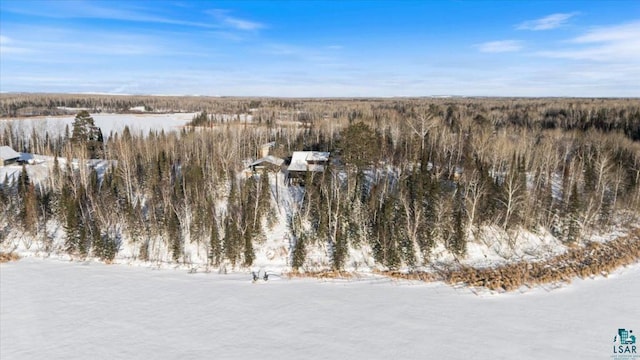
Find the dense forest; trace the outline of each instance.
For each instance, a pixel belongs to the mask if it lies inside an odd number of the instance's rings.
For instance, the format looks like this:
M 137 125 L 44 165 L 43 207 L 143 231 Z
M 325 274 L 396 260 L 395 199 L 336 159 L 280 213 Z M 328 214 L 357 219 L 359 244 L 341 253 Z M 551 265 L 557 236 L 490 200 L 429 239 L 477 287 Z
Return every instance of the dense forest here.
M 0 144 L 56 158 L 47 182 L 32 182 L 25 169 L 16 181 L 6 178 L 0 186 L 0 241 L 17 235 L 52 244 L 51 224 L 60 224 L 65 233 L 65 251 L 79 257 L 94 256 L 108 261 L 114 258 L 124 241 L 136 245 L 138 259 L 154 261 L 165 248 L 174 262 L 187 263 L 193 260 L 184 250 L 189 243 L 205 252 L 210 265 L 251 266 L 257 249 L 278 218 L 278 205 L 270 185 L 274 169 L 244 176 L 245 160 L 256 159 L 261 144 L 275 142 L 274 154 L 285 158 L 296 150 L 330 151 L 331 160 L 323 172 L 309 172 L 297 188 L 302 195 L 285 218 L 291 235 L 290 264 L 293 269 L 304 268 L 309 248 L 325 247 L 334 270 L 348 266 L 349 249 L 370 246 L 377 266 L 388 269 L 428 266 L 432 249 L 439 243 L 457 257 L 464 257 L 470 235 L 478 239 L 489 230 L 548 232 L 568 245 L 583 243 L 593 231 L 638 223 L 640 203 L 640 102 L 636 99 L 511 99 L 507 98 L 391 99 L 259 99 L 187 97 L 147 97 L 1 94 L 0 115 L 10 118 L 19 114 L 41 115 L 59 108 L 85 108 L 91 111 L 118 112 L 141 106 L 150 111 L 199 111 L 190 126 L 180 131 L 168 132 L 100 134 L 87 112 L 80 112 L 71 130 L 59 137 L 36 133 L 24 134 L 8 124 L 0 134 Z M 107 160 L 110 166 L 102 172 L 77 164 L 94 158 Z M 251 121 L 228 118 L 218 114 L 251 115 Z

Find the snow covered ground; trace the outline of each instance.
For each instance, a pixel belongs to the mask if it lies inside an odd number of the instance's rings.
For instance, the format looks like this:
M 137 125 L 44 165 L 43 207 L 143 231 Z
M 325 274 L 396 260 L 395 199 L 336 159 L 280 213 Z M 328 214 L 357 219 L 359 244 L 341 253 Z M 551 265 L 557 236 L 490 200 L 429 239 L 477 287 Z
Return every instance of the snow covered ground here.
M 28 160 L 32 162 L 25 167 L 30 180 L 37 184 L 46 181 L 49 177 L 51 172 L 54 168 L 55 157 L 26 153 L 20 153 L 22 160 Z M 77 170 L 80 166 L 84 166 L 87 170 L 91 169 L 95 169 L 100 177 L 115 161 L 92 159 L 83 162 L 73 159 L 72 162 L 72 167 Z M 11 183 L 17 181 L 22 171 L 22 165 L 16 164 L 12 164 L 6 166 L 0 167 L 0 182 L 4 182 L 5 178 Z M 67 159 L 61 156 L 58 160 L 60 168 L 64 168 L 67 163 Z
M 524 293 L 474 295 L 469 289 L 450 287 L 440 283 L 430 284 L 394 281 L 386 278 L 370 277 L 353 280 L 280 279 L 275 276 L 267 282 L 251 283 L 249 274 L 239 273 L 224 275 L 205 273 L 190 274 L 181 270 L 160 270 L 85 262 L 65 262 L 49 259 L 26 258 L 19 261 L 0 265 L 0 359 L 382 359 L 606 359 L 612 355 L 612 341 L 620 327 L 640 332 L 640 264 L 620 269 L 608 278 L 579 280 L 557 289 L 537 288 Z

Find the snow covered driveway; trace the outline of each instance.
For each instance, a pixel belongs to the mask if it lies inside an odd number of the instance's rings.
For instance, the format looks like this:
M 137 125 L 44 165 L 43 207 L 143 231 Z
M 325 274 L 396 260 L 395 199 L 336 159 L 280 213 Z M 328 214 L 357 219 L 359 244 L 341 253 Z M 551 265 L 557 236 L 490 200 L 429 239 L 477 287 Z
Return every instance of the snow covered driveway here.
M 524 293 L 475 295 L 467 289 L 457 289 L 441 284 L 421 284 L 379 279 L 344 281 L 323 281 L 311 279 L 281 280 L 274 278 L 266 283 L 251 284 L 249 274 L 187 274 L 183 271 L 157 270 L 119 265 L 86 264 L 27 258 L 20 261 L 0 265 L 0 359 L 389 359 L 608 359 L 612 354 L 612 341 L 619 327 L 640 331 L 640 266 L 626 267 L 610 277 L 575 281 L 571 285 L 550 291 L 540 288 Z

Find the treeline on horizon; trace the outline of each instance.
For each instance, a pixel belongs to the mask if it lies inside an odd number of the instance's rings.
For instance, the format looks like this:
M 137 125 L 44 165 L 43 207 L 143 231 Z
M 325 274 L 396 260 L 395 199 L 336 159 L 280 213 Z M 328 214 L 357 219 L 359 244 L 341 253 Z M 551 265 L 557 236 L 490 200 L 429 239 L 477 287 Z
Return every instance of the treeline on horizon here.
M 640 99 L 576 98 L 476 98 L 471 97 L 435 98 L 406 98 L 308 99 L 221 97 L 191 96 L 143 96 L 51 94 L 5 93 L 0 95 L 0 118 L 65 115 L 73 108 L 87 109 L 91 112 L 130 113 L 132 108 L 141 107 L 150 112 L 207 112 L 211 114 L 244 114 L 255 111 L 258 121 L 270 123 L 284 112 L 296 112 L 301 121 L 311 121 L 325 118 L 329 115 L 335 118 L 337 114 L 328 114 L 321 111 L 336 108 L 346 108 L 358 112 L 391 107 L 401 112 L 406 112 L 407 104 L 432 104 L 449 113 L 451 107 L 467 110 L 499 126 L 508 124 L 546 129 L 557 127 L 566 130 L 578 129 L 582 130 L 595 129 L 607 132 L 621 131 L 633 140 L 640 140 Z
M 479 99 L 301 100 L 279 99 L 217 99 L 196 111 L 238 114 L 253 110 L 255 126 L 209 126 L 219 121 L 213 116 L 196 116 L 196 127 L 178 132 L 152 132 L 143 136 L 126 131 L 108 136 L 99 151 L 70 135 L 53 138 L 40 134 L 23 134 L 7 125 L 0 135 L 0 143 L 59 157 L 47 182 L 34 185 L 25 172 L 13 186 L 4 181 L 0 197 L 2 215 L 1 240 L 17 229 L 45 243 L 51 243 L 53 234 L 44 230 L 46 223 L 56 219 L 65 229 L 66 251 L 77 256 L 93 255 L 108 260 L 114 257 L 124 240 L 133 244 L 142 260 L 158 260 L 165 248 L 173 261 L 189 263 L 195 258 L 208 258 L 211 265 L 249 266 L 277 216 L 276 195 L 269 186 L 267 172 L 250 177 L 239 176 L 245 159 L 256 158 L 260 144 L 276 141 L 275 153 L 284 157 L 296 150 L 330 151 L 334 160 L 323 173 L 308 173 L 304 181 L 304 196 L 287 222 L 291 233 L 291 267 L 306 268 L 311 247 L 326 247 L 335 270 L 349 265 L 349 249 L 364 245 L 371 246 L 377 264 L 387 268 L 427 265 L 433 248 L 439 243 L 457 256 L 464 256 L 469 236 L 482 237 L 486 229 L 548 231 L 568 244 L 577 244 L 593 230 L 605 229 L 613 223 L 637 220 L 640 201 L 640 104 L 632 100 Z M 71 160 L 91 157 L 114 160 L 102 176 L 86 167 L 72 168 Z M 184 251 L 193 242 L 202 255 Z M 118 98 L 140 106 L 154 106 L 124 97 Z M 303 125 L 280 124 L 283 119 L 300 121 Z

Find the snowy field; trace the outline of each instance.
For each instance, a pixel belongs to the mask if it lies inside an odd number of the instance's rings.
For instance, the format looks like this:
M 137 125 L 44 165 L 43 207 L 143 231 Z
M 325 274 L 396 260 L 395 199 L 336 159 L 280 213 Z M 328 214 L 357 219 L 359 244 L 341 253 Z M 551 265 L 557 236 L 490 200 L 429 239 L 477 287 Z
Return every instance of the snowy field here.
M 609 359 L 612 354 L 612 341 L 619 327 L 640 331 L 640 265 L 620 269 L 608 278 L 579 280 L 556 289 L 538 288 L 524 292 L 475 295 L 467 288 L 453 288 L 440 283 L 430 284 L 403 282 L 373 277 L 351 280 L 281 279 L 274 277 L 267 282 L 251 283 L 248 274 L 223 275 L 111 265 L 28 258 L 0 265 L 0 359 L 416 359 Z

